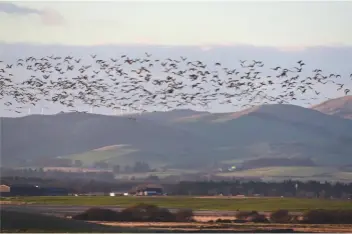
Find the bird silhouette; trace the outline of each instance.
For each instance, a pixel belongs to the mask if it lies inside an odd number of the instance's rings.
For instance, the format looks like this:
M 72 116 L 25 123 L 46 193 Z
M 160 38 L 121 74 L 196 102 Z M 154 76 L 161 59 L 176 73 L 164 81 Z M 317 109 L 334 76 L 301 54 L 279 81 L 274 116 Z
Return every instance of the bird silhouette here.
M 107 58 L 99 57 L 95 54 L 90 55 L 91 60 L 70 56 L 59 56 L 53 55 L 41 57 L 32 56 L 18 59 L 15 64 L 0 62 L 0 97 L 13 97 L 13 102 L 5 104 L 10 106 L 21 105 L 37 105 L 42 101 L 61 104 L 66 107 L 75 107 L 78 103 L 94 107 L 103 107 L 115 110 L 124 107 L 134 110 L 147 111 L 136 106 L 142 106 L 146 108 L 153 106 L 162 106 L 169 109 L 191 105 L 196 106 L 209 107 L 212 103 L 227 104 L 244 108 L 254 105 L 278 103 L 288 103 L 301 100 L 308 101 L 303 95 L 322 96 L 322 91 L 317 90 L 318 85 L 334 85 L 346 95 L 350 92 L 345 83 L 333 81 L 342 76 L 338 74 L 326 74 L 320 69 L 314 69 L 312 75 L 306 77 L 302 74 L 304 63 L 301 59 L 295 67 L 285 68 L 279 66 L 268 69 L 271 75 L 264 75 L 264 62 L 257 60 L 239 60 L 240 64 L 236 67 L 226 67 L 222 62 L 215 62 L 210 65 L 200 60 L 193 61 L 184 56 L 179 59 L 168 58 L 164 59 L 154 58 L 152 54 L 145 52 L 145 57 L 134 58 L 125 54 L 119 56 Z M 20 82 L 15 82 L 13 78 L 16 74 L 17 69 L 24 70 L 31 74 Z M 18 111 L 23 109 L 13 109 Z

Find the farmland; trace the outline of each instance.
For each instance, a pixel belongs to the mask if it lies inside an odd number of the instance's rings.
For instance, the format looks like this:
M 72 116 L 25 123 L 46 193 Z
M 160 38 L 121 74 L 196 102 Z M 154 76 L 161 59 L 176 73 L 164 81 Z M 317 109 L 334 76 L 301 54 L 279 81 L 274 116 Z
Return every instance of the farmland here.
M 348 210 L 352 209 L 352 201 L 312 199 L 286 198 L 248 198 L 226 197 L 198 197 L 180 196 L 150 197 L 139 197 L 125 196 L 119 197 L 97 196 L 92 197 L 88 196 L 76 197 L 71 196 L 57 197 L 29 197 L 7 198 L 1 198 L 2 202 L 11 203 L 22 203 L 44 205 L 56 205 L 87 206 L 114 206 L 125 207 L 140 203 L 145 203 L 152 204 L 167 208 L 189 208 L 195 210 L 233 211 L 240 210 L 275 211 L 273 210 L 284 209 L 291 211 L 303 211 L 311 209 L 331 209 Z

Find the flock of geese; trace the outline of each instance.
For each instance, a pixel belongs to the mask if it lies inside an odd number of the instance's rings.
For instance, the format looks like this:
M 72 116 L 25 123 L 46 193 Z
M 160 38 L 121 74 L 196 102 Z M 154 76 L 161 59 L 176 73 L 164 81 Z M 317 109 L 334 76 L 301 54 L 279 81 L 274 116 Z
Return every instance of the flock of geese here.
M 29 106 L 40 105 L 44 102 L 57 103 L 73 109 L 78 105 L 87 105 L 93 108 L 105 107 L 116 111 L 129 108 L 136 111 L 145 112 L 149 107 L 160 106 L 170 109 L 192 105 L 207 108 L 215 102 L 246 108 L 256 105 L 264 104 L 287 103 L 298 100 L 306 102 L 306 104 L 322 95 L 323 91 L 317 89 L 317 84 L 326 85 L 340 91 L 345 95 L 349 94 L 350 90 L 342 80 L 346 78 L 339 74 L 326 74 L 320 69 L 314 69 L 309 76 L 304 73 L 306 64 L 300 60 L 290 68 L 278 67 L 266 68 L 262 61 L 239 61 L 237 68 L 229 68 L 224 66 L 219 62 L 212 64 L 207 64 L 201 61 L 192 61 L 185 57 L 161 59 L 156 59 L 150 54 L 146 53 L 142 58 L 131 58 L 127 55 L 123 55 L 113 58 L 101 58 L 96 55 L 90 55 L 86 58 L 79 58 L 71 56 L 62 57 L 53 55 L 44 57 L 33 57 L 19 58 L 13 65 L 0 60 L 0 99 L 4 100 L 7 110 L 19 113 Z M 352 80 L 352 73 L 347 79 Z M 15 75 L 20 71 L 22 75 Z

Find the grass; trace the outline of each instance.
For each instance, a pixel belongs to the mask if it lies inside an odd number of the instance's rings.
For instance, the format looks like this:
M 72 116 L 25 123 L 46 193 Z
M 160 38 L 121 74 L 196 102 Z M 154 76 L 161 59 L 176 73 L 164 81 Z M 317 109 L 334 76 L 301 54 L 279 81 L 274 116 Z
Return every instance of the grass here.
M 36 214 L 24 212 L 1 210 L 1 232 L 64 232 L 108 232 L 112 233 L 121 232 L 145 232 L 145 229 L 128 228 L 128 227 L 123 228 L 119 227 L 111 227 L 99 224 L 84 222 L 85 221 L 72 220 L 45 215 L 40 214 Z
M 313 177 L 322 175 L 326 175 L 335 173 L 338 169 L 337 168 L 329 167 L 265 167 L 261 168 L 258 168 L 240 171 L 236 171 L 227 173 L 220 173 L 216 175 L 223 176 L 229 176 L 250 177 L 261 177 L 259 176 L 266 177 Z
M 117 162 L 121 161 L 120 162 L 119 164 L 126 164 L 124 163 L 120 163 L 125 160 L 127 160 L 124 157 L 139 150 L 132 148 L 128 145 L 120 145 L 112 147 L 114 146 L 109 147 L 101 148 L 83 153 L 79 154 L 69 155 L 61 157 L 64 158 L 68 158 L 72 160 L 81 160 L 84 166 L 90 166 L 94 164 L 94 162 L 103 161 L 110 163 Z
M 225 198 L 212 198 L 180 197 L 174 197 L 170 196 L 164 197 L 109 197 L 105 196 L 89 197 L 76 197 L 70 196 L 60 197 L 54 196 L 56 197 L 29 197 L 7 198 L 1 198 L 1 200 L 5 200 L 9 202 L 23 202 L 33 204 L 68 205 L 75 206 L 73 205 L 98 206 L 116 206 L 125 207 L 141 203 L 155 204 L 162 207 L 171 208 L 190 208 L 196 210 L 247 210 L 268 211 L 272 211 L 280 209 L 286 209 L 290 211 L 303 211 L 311 209 L 352 209 L 352 201 L 347 201 L 312 199 L 286 198 Z
M 178 224 L 180 226 L 174 226 L 164 223 L 160 226 L 151 225 L 137 225 L 127 222 L 128 226 L 124 225 L 125 223 L 87 222 L 76 220 L 68 219 L 45 215 L 23 212 L 3 210 L 2 208 L 1 213 L 1 225 L 0 229 L 2 233 L 11 233 L 15 232 L 26 233 L 99 233 L 164 233 L 181 232 L 181 233 L 198 232 L 204 233 L 205 232 L 221 232 L 219 233 L 230 232 L 232 233 L 237 232 L 251 232 L 249 233 L 258 232 L 269 232 L 278 228 L 265 229 L 257 227 L 254 230 L 253 227 L 239 226 L 229 230 L 227 224 L 224 230 L 223 225 L 207 225 L 202 227 L 198 222 L 195 229 L 192 225 L 191 230 L 188 228 Z M 288 231 L 280 231 L 284 233 Z
M 150 223 L 138 223 L 98 222 L 88 222 L 76 220 L 55 217 L 46 215 L 4 210 L 2 208 L 1 213 L 1 232 L 14 233 L 12 232 L 29 233 L 110 233 L 170 233 L 174 232 L 185 233 L 193 232 L 200 233 L 208 232 L 213 233 L 238 233 L 278 232 L 282 233 L 293 232 L 350 232 L 352 225 L 332 225 L 326 224 L 322 225 L 282 224 L 257 224 L 253 223 L 247 224 L 234 224 L 212 223 Z
M 165 165 L 165 162 L 157 157 L 155 158 L 155 152 L 150 152 L 136 148 L 132 145 L 111 145 L 89 151 L 77 154 L 67 155 L 61 156 L 61 158 L 67 158 L 73 160 L 80 160 L 85 167 L 91 166 L 96 162 L 105 162 L 111 165 L 129 166 L 134 165 L 136 161 L 143 161 L 147 156 L 148 160 L 149 158 L 148 163 L 154 167 L 163 166 Z
M 270 180 L 280 179 L 287 178 L 301 180 L 307 180 L 330 181 L 345 181 L 347 182 L 352 181 L 352 172 L 347 172 L 341 171 L 335 167 L 265 167 L 261 168 L 249 169 L 248 170 L 220 173 L 216 174 L 219 176 L 228 177 L 247 177 L 245 178 L 254 177 L 261 177 Z
M 347 180 L 352 181 L 352 172 L 337 172 L 333 174 L 333 176 L 341 180 Z
M 221 230 L 246 231 L 252 230 L 254 233 L 259 231 L 259 230 L 268 232 L 270 230 L 281 230 L 280 234 L 281 233 L 288 233 L 287 229 L 292 229 L 296 232 L 327 232 L 334 233 L 338 232 L 341 233 L 345 232 L 349 233 L 352 228 L 352 225 L 347 224 L 343 225 L 339 224 L 321 224 L 317 225 L 307 224 L 288 224 L 266 223 L 246 223 L 242 224 L 228 223 L 209 223 L 205 222 L 201 223 L 200 222 L 184 223 L 166 223 L 148 222 L 140 223 L 136 222 L 132 223 L 112 222 L 96 222 L 101 223 L 106 225 L 115 226 L 131 227 L 132 226 L 136 228 L 152 228 L 165 229 L 174 228 L 186 230 L 213 230 L 221 233 Z

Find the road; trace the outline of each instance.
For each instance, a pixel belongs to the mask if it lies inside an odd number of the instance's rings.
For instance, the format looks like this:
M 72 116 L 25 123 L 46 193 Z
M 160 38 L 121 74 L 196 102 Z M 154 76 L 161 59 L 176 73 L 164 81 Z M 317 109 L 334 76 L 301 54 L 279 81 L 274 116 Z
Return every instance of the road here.
M 60 217 L 69 216 L 83 212 L 93 206 L 77 206 L 55 205 L 48 205 L 34 204 L 18 205 L 2 204 L 1 209 L 11 210 L 15 211 L 19 211 L 45 214 L 58 216 Z M 194 213 L 195 216 L 235 216 L 236 211 L 223 211 L 201 210 L 195 210 Z M 105 208 L 110 209 L 115 211 L 119 211 L 124 208 L 117 206 L 98 206 L 101 208 Z M 294 215 L 298 215 L 302 213 L 301 212 L 290 212 Z M 172 212 L 178 211 L 177 209 L 168 208 Z M 268 214 L 268 212 L 259 212 L 262 214 Z

